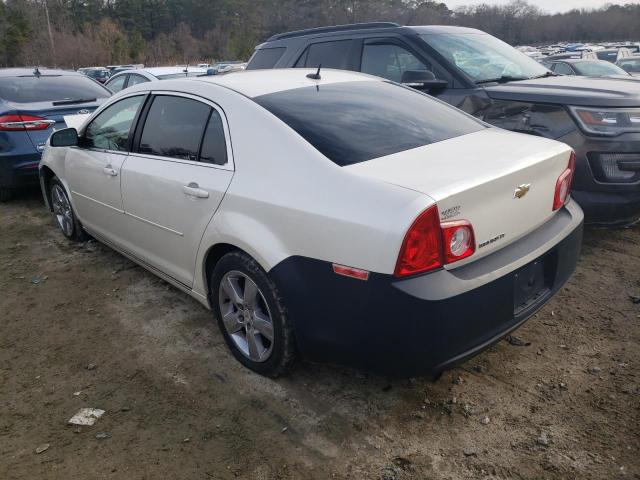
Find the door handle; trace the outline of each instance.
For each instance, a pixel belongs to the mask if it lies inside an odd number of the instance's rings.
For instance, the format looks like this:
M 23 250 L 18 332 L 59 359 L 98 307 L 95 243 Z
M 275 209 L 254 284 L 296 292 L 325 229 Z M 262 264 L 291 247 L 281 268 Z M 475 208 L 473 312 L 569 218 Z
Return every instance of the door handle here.
M 113 169 L 111 165 L 107 165 L 107 166 L 103 168 L 103 173 L 109 176 L 117 176 L 118 174 L 117 170 Z
M 198 184 L 194 182 L 189 183 L 189 184 L 182 187 L 182 190 L 184 194 L 198 198 L 209 198 L 209 192 L 205 190 L 199 188 Z

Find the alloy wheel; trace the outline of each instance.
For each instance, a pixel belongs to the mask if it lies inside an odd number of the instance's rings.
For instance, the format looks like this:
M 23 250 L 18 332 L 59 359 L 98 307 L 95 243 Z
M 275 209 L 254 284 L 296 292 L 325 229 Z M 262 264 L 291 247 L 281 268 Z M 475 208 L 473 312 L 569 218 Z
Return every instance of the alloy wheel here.
M 245 274 L 239 271 L 230 271 L 224 275 L 220 283 L 219 292 L 219 302 L 222 321 L 226 331 L 233 341 L 238 350 L 246 357 L 255 362 L 265 362 L 272 354 L 274 342 L 274 327 L 269 308 L 261 291 L 255 282 Z
M 51 193 L 53 210 L 58 224 L 65 235 L 69 237 L 73 234 L 74 224 L 72 209 L 66 194 L 63 190 L 62 187 L 56 184 L 52 188 Z

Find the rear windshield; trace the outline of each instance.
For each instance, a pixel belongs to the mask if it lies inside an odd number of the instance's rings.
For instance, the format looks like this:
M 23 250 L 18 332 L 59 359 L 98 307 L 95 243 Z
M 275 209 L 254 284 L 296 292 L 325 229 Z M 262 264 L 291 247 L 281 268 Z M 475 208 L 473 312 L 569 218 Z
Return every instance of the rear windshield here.
M 329 159 L 341 167 L 415 148 L 477 131 L 485 128 L 480 122 L 453 108 L 416 91 L 383 81 L 360 81 L 299 88 L 260 96 L 253 100 L 282 120 Z
M 44 75 L 38 77 L 33 76 L 17 77 L 6 77 L 0 78 L 0 98 L 10 102 L 20 103 L 47 102 L 65 100 L 77 100 L 82 99 L 86 100 L 110 97 L 111 93 L 99 84 L 83 75 L 48 76 Z

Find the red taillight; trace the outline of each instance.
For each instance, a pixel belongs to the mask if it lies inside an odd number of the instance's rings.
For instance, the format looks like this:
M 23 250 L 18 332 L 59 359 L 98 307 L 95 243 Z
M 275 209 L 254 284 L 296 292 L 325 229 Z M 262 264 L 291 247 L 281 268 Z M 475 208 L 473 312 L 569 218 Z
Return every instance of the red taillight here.
M 566 204 L 568 200 L 575 170 L 576 158 L 575 152 L 571 152 L 569 162 L 566 170 L 561 174 L 557 180 L 556 185 L 553 204 L 553 211 L 557 210 Z
M 55 120 L 49 120 L 45 118 L 37 116 L 20 114 L 12 114 L 0 116 L 0 131 L 13 131 L 36 130 L 47 130 L 51 125 L 55 124 Z
M 426 210 L 417 218 L 409 229 L 404 239 L 397 262 L 395 272 L 395 276 L 408 276 L 429 271 L 468 257 L 475 252 L 475 243 L 473 229 L 470 223 L 464 220 L 441 223 L 437 204 Z
M 423 272 L 443 266 L 442 241 L 442 235 L 440 229 L 440 222 L 438 208 L 434 205 L 423 212 L 414 222 L 409 229 L 405 236 L 396 265 L 395 276 L 407 276 Z

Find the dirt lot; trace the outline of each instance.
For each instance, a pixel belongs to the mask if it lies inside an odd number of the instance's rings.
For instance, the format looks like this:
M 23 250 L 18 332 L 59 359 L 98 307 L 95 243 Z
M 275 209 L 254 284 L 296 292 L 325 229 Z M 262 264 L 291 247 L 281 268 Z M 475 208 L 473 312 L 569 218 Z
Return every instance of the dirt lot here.
M 614 231 L 587 231 L 580 267 L 568 286 L 544 309 L 515 334 L 529 346 L 516 346 L 504 341 L 434 383 L 421 379 L 397 381 L 325 366 L 302 365 L 287 379 L 272 381 L 245 371 L 229 354 L 209 312 L 190 298 L 98 243 L 74 244 L 62 238 L 35 190 L 0 208 L 0 479 L 228 479 L 237 478 L 260 479 L 474 479 L 478 478 L 569 479 L 640 478 L 640 302 L 640 254 L 640 228 Z M 67 426 L 67 420 L 82 406 L 107 410 L 92 428 Z M 37 454 L 35 448 L 49 443 L 47 451 Z M 104 439 L 95 438 L 100 431 L 110 434 Z

